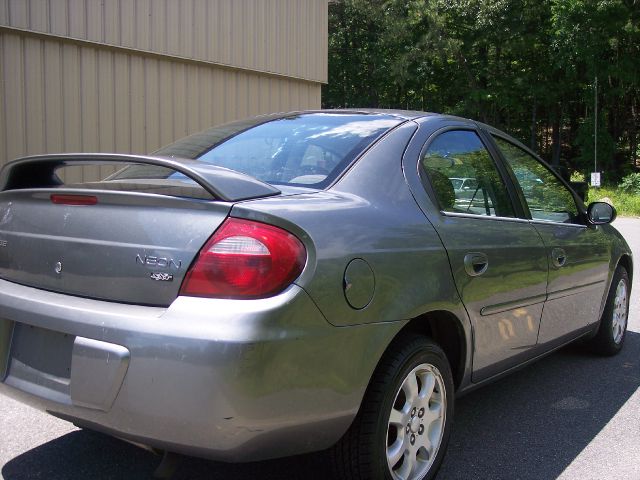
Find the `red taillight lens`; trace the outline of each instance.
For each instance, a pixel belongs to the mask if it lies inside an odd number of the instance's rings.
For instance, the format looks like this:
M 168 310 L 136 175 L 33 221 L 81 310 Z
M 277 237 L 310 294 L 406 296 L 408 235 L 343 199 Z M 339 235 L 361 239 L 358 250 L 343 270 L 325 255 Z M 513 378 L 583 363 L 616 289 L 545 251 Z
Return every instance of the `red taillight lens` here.
M 300 274 L 306 261 L 306 249 L 298 238 L 281 228 L 253 221 L 229 218 L 207 242 L 186 275 L 180 291 L 180 295 L 225 298 L 262 298 L 278 293 L 292 283 Z

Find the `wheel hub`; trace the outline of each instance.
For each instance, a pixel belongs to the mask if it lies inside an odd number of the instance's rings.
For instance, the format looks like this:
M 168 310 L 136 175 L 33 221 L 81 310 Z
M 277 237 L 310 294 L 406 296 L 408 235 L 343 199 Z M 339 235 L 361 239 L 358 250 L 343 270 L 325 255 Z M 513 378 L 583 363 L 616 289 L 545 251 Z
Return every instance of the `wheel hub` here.
M 421 422 L 419 418 L 417 416 L 412 418 L 409 424 L 411 432 L 415 434 L 416 433 L 418 433 Z

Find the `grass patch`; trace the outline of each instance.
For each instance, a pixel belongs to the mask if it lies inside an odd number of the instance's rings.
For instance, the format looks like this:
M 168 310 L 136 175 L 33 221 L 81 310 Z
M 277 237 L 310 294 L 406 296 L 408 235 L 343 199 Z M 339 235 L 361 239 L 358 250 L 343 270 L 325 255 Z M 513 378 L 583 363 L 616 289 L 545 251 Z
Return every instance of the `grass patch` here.
M 629 216 L 640 217 L 640 195 L 634 193 L 626 192 L 616 187 L 604 187 L 599 187 L 601 188 L 590 187 L 588 193 L 588 199 L 586 203 L 602 200 L 604 198 L 608 198 L 616 209 L 619 216 Z

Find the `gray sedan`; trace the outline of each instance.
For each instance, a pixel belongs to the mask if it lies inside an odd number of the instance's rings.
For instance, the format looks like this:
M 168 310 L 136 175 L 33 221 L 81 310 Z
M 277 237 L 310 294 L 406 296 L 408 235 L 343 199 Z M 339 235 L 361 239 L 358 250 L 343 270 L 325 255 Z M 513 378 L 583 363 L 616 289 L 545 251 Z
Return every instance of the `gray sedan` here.
M 569 184 L 527 148 L 500 131 L 473 121 L 433 113 L 382 111 L 317 111 L 263 116 L 218 127 L 188 137 L 147 156 L 107 154 L 64 154 L 29 157 L 10 162 L 0 173 L 0 392 L 76 424 L 158 449 L 237 463 L 330 449 L 340 478 L 415 480 L 435 478 L 452 429 L 454 398 L 578 339 L 600 355 L 619 353 L 625 338 L 633 264 L 629 246 L 610 224 L 616 211 L 607 203 L 585 205 Z M 118 164 L 117 172 L 101 181 L 65 182 L 65 169 L 86 165 Z M 457 179 L 463 179 L 474 188 L 455 188 Z

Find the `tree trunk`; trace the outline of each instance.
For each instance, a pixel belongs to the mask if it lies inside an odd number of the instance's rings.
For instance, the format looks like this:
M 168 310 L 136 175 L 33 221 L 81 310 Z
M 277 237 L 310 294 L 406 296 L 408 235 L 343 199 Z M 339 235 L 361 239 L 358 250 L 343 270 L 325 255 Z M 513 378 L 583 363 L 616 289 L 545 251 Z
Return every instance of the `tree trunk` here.
M 534 96 L 533 100 L 532 105 L 531 128 L 530 147 L 534 152 L 538 152 L 537 143 L 537 108 L 536 99 Z
M 638 167 L 638 140 L 637 135 L 638 119 L 638 115 L 637 106 L 634 100 L 631 104 L 631 123 L 629 132 L 630 154 L 630 158 L 634 167 Z
M 551 165 L 554 167 L 558 167 L 560 162 L 561 152 L 561 139 L 562 117 L 562 107 L 559 105 L 557 105 L 553 120 L 552 131 L 552 146 Z

